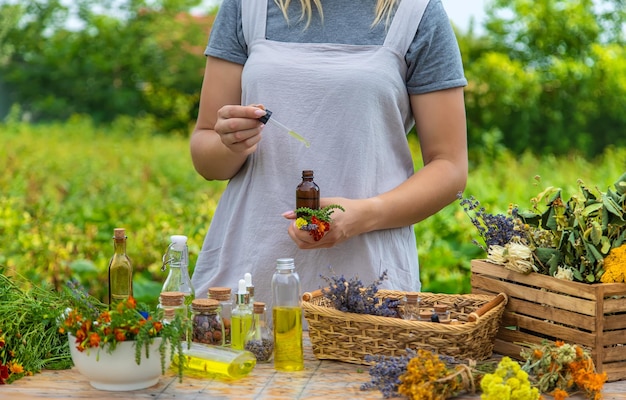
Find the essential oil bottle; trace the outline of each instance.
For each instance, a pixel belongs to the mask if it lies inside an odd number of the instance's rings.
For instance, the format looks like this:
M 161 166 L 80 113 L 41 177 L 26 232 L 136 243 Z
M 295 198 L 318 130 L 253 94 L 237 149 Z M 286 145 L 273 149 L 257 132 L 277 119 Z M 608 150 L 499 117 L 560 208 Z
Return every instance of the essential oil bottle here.
M 296 271 L 293 258 L 279 258 L 277 262 L 276 269 L 273 275 L 271 285 L 273 297 L 272 317 L 273 323 L 274 353 L 274 369 L 281 371 L 299 371 L 304 369 L 302 310 L 300 302 L 300 280 Z

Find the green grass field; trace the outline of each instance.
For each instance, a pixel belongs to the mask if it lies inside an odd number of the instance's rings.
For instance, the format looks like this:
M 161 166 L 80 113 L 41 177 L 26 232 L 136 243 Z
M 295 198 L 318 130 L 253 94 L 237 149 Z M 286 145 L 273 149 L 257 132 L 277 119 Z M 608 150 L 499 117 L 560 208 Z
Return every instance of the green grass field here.
M 105 131 L 94 127 L 87 119 L 77 117 L 68 123 L 42 126 L 10 122 L 0 125 L 0 228 L 0 266 L 5 266 L 8 274 L 19 273 L 35 283 L 45 281 L 59 287 L 72 278 L 78 279 L 91 294 L 104 299 L 107 291 L 107 264 L 112 251 L 111 235 L 115 227 L 125 227 L 128 232 L 128 252 L 133 261 L 135 293 L 141 302 L 154 303 L 166 274 L 160 271 L 161 258 L 172 234 L 184 234 L 189 237 L 191 269 L 194 263 L 224 186 L 224 182 L 207 182 L 196 173 L 190 161 L 187 137 L 152 136 L 150 124 L 144 121 L 121 120 Z M 604 191 L 625 171 L 626 149 L 609 149 L 597 160 L 586 160 L 577 156 L 536 158 L 530 153 L 517 155 L 504 152 L 472 164 L 465 196 L 473 195 L 492 213 L 506 212 L 510 203 L 517 204 L 521 209 L 530 208 L 530 199 L 548 186 L 562 187 L 565 197 L 577 192 L 579 179 Z M 478 235 L 459 204 L 455 202 L 415 227 L 424 291 L 448 293 L 469 293 L 469 265 L 471 259 L 486 256 L 472 241 Z M 421 165 L 416 143 L 412 140 L 417 166 Z M 472 149 L 473 154 L 480 153 L 480 149 Z

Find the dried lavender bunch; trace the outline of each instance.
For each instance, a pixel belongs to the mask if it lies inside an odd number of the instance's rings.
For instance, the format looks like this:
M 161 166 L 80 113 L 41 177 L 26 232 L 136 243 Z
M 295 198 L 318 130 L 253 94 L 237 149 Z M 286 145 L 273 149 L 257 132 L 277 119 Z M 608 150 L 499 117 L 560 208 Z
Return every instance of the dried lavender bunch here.
M 380 283 L 387 278 L 387 271 L 385 270 L 376 281 L 364 288 L 362 281 L 357 278 L 350 278 L 348 281 L 343 275 L 339 276 L 334 275 L 330 277 L 320 275 L 328 284 L 329 288 L 323 288 L 322 293 L 327 299 L 331 301 L 335 309 L 345 312 L 391 317 L 398 317 L 398 313 L 397 308 L 399 304 L 399 300 L 387 298 L 381 298 L 376 296 Z
M 400 378 L 407 370 L 408 363 L 417 353 L 408 347 L 406 350 L 407 354 L 402 356 L 391 356 L 367 355 L 364 357 L 365 361 L 375 363 L 370 367 L 369 372 L 371 378 L 370 382 L 365 383 L 361 385 L 360 389 L 364 391 L 366 390 L 377 389 L 381 391 L 384 398 L 400 397 L 397 391 L 398 387 L 401 383 Z
M 510 215 L 498 214 L 494 215 L 486 212 L 485 208 L 481 206 L 479 201 L 472 196 L 465 199 L 460 191 L 457 196 L 461 205 L 473 224 L 477 229 L 485 244 L 484 246 L 475 240 L 472 241 L 487 252 L 490 246 L 495 245 L 504 246 L 508 243 L 515 237 L 525 239 L 525 233 L 519 228 L 518 207 L 511 208 Z

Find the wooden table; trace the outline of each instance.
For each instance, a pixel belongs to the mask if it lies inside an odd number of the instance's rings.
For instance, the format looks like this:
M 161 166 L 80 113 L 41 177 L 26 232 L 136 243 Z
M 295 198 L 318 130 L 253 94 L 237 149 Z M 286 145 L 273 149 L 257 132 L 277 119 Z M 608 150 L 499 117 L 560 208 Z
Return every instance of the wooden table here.
M 147 389 L 127 392 L 112 392 L 102 391 L 92 388 L 86 379 L 75 369 L 56 371 L 46 370 L 32 377 L 25 377 L 9 385 L 0 386 L 0 400 L 53 399 L 165 399 L 188 400 L 209 399 L 213 400 L 232 399 L 276 400 L 315 399 L 333 400 L 338 399 L 383 399 L 382 393 L 378 390 L 364 391 L 359 390 L 362 384 L 370 381 L 368 366 L 327 360 L 318 360 L 313 356 L 308 336 L 305 335 L 304 345 L 305 353 L 305 370 L 297 372 L 281 372 L 275 371 L 272 364 L 258 364 L 248 376 L 238 380 L 230 381 L 184 377 L 181 384 L 174 372 L 170 371 L 160 379 L 158 384 Z M 626 381 L 605 384 L 604 400 L 626 399 Z M 465 394 L 455 398 L 459 400 L 481 399 L 479 394 Z M 583 399 L 583 397 L 575 396 L 570 399 Z

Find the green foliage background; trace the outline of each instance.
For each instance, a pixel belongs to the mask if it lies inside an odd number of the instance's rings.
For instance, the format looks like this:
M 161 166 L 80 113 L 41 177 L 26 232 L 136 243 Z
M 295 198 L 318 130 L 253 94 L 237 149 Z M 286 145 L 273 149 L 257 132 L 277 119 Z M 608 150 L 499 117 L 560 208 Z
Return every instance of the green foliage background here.
M 36 125 L 22 123 L 10 118 L 0 126 L 3 144 L 0 148 L 0 216 L 0 264 L 8 267 L 9 273 L 20 273 L 34 283 L 47 282 L 59 287 L 72 277 L 80 281 L 92 295 L 106 301 L 107 289 L 107 265 L 113 249 L 111 237 L 114 227 L 125 227 L 128 232 L 128 252 L 135 267 L 134 284 L 137 297 L 148 304 L 155 303 L 165 275 L 160 269 L 161 258 L 172 234 L 186 234 L 189 238 L 191 269 L 193 267 L 224 185 L 224 182 L 206 182 L 193 170 L 188 149 L 188 138 L 180 136 L 155 136 L 149 120 L 130 118 L 120 119 L 109 129 L 97 128 L 88 117 L 75 116 L 67 123 Z M 490 212 L 505 212 L 511 202 L 530 209 L 530 199 L 548 186 L 562 187 L 566 196 L 578 190 L 578 178 L 605 191 L 621 174 L 626 164 L 626 148 L 609 148 L 593 161 L 577 155 L 537 157 L 528 152 L 519 155 L 503 150 L 490 159 L 472 165 L 465 196 L 475 195 Z M 466 293 L 470 291 L 469 260 L 486 256 L 471 240 L 477 238 L 476 232 L 459 204 L 455 202 L 415 227 L 421 266 L 421 275 L 425 292 Z M 418 144 L 412 139 L 416 165 L 421 165 Z

